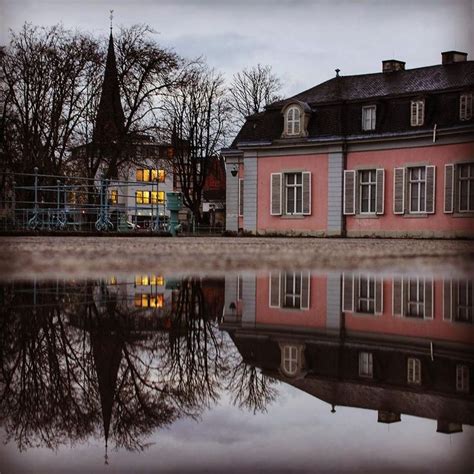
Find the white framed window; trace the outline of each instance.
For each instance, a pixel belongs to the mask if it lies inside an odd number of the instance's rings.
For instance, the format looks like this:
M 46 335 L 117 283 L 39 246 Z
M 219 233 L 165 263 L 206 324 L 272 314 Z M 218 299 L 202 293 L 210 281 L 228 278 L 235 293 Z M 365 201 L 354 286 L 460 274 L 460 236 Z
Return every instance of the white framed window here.
M 473 96 L 472 92 L 467 94 L 461 94 L 460 98 L 460 102 L 459 115 L 461 121 L 469 120 L 472 118 L 473 102 Z
M 409 278 L 407 285 L 407 310 L 405 316 L 410 317 L 420 318 L 424 318 L 424 292 L 425 286 L 423 278 Z
M 459 202 L 459 212 L 474 212 L 474 163 L 466 163 L 464 164 L 459 164 L 457 167 L 458 174 Z
M 360 352 L 359 355 L 359 376 L 368 378 L 372 378 L 373 376 L 373 354 L 369 352 Z
M 238 214 L 241 218 L 244 214 L 244 179 L 240 178 L 239 177 L 238 186 Z
M 282 369 L 287 375 L 292 376 L 296 374 L 298 370 L 298 346 L 294 345 L 284 345 L 282 352 Z
M 308 310 L 310 306 L 310 274 L 307 272 L 271 272 L 269 279 L 269 308 L 284 308 L 302 310 Z
M 301 309 L 302 293 L 302 272 L 288 272 L 284 274 L 284 290 L 283 307 L 288 308 Z
M 426 167 L 418 167 L 408 168 L 409 200 L 409 213 L 424 213 L 426 210 Z
M 411 126 L 422 126 L 424 123 L 424 115 L 425 101 L 423 100 L 415 100 L 411 101 Z
M 421 385 L 421 361 L 417 358 L 408 358 L 407 369 L 407 383 L 412 384 Z
M 303 178 L 302 173 L 285 173 L 285 213 L 288 215 L 303 215 Z
M 465 393 L 469 392 L 469 366 L 462 364 L 458 364 L 456 367 L 456 390 L 460 392 L 465 392 Z
M 358 172 L 359 180 L 359 209 L 361 214 L 376 214 L 376 189 L 377 185 L 376 178 L 376 169 L 372 170 L 361 170 Z
M 301 111 L 299 107 L 295 106 L 288 107 L 286 114 L 286 134 L 290 136 L 295 135 L 299 135 L 301 132 Z
M 376 106 L 374 105 L 372 106 L 366 106 L 362 107 L 362 130 L 367 131 L 375 130 L 376 126 Z

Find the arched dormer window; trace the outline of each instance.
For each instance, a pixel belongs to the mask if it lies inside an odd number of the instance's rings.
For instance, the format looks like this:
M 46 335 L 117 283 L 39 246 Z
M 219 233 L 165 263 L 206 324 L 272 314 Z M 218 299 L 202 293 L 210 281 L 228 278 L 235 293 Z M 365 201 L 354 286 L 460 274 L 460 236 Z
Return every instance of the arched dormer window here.
M 286 134 L 289 136 L 296 135 L 300 135 L 301 125 L 301 112 L 299 106 L 292 106 L 287 110 L 286 117 Z
M 282 137 L 283 138 L 305 137 L 308 135 L 307 130 L 311 109 L 307 104 L 299 101 L 295 101 L 284 106 L 282 111 L 284 118 L 284 127 Z

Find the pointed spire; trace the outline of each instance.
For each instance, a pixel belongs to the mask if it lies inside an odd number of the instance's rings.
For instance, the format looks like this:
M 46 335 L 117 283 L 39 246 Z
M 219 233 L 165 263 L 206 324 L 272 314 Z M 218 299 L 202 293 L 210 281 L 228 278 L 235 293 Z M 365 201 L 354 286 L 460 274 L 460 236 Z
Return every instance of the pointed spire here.
M 108 144 L 116 141 L 123 137 L 125 126 L 124 127 L 125 119 L 120 99 L 120 92 L 116 60 L 112 30 L 113 9 L 111 10 L 110 21 L 111 21 L 109 43 L 105 70 L 100 101 L 95 124 L 93 141 L 98 144 Z

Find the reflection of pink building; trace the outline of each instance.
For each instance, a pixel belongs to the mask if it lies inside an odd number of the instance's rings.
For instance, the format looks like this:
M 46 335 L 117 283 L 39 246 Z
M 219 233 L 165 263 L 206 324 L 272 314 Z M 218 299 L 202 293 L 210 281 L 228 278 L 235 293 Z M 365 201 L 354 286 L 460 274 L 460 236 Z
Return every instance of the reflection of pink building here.
M 265 373 L 295 386 L 334 405 L 344 405 L 377 410 L 379 422 L 389 423 L 399 421 L 402 413 L 439 420 L 437 431 L 451 433 L 462 430 L 462 423 L 474 424 L 472 396 L 474 372 L 474 312 L 472 280 L 434 280 L 418 276 L 381 278 L 362 273 L 350 274 L 332 273 L 312 276 L 305 272 L 276 272 L 266 276 L 226 277 L 224 320 L 221 327 L 230 332 L 245 361 L 260 367 Z
M 222 151 L 227 164 L 226 226 L 229 231 L 245 231 L 260 234 L 376 236 L 404 237 L 409 236 L 434 237 L 474 236 L 474 126 L 472 108 L 474 65 L 464 53 L 444 52 L 441 65 L 405 70 L 405 63 L 393 60 L 383 62 L 383 72 L 356 76 L 338 76 L 293 97 L 267 106 L 264 112 L 249 116 L 230 148 Z

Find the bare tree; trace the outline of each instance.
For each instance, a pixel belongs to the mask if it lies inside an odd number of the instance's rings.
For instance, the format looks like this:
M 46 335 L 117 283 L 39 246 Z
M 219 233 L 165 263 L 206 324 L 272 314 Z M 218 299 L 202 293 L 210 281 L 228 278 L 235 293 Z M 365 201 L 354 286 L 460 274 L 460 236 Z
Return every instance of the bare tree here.
M 187 72 L 185 79 L 174 95 L 170 96 L 166 102 L 165 125 L 172 130 L 172 141 L 175 149 L 174 164 L 178 185 L 183 195 L 184 203 L 192 213 L 197 222 L 201 222 L 201 212 L 202 194 L 212 161 L 217 158 L 220 149 L 226 142 L 231 112 L 230 104 L 225 89 L 223 77 L 201 62 L 192 65 Z
M 272 71 L 271 66 L 259 64 L 249 69 L 245 69 L 234 75 L 230 88 L 231 101 L 232 107 L 239 120 L 242 124 L 248 116 L 262 111 L 265 106 L 275 101 L 280 99 L 279 92 L 282 85 L 280 80 Z

